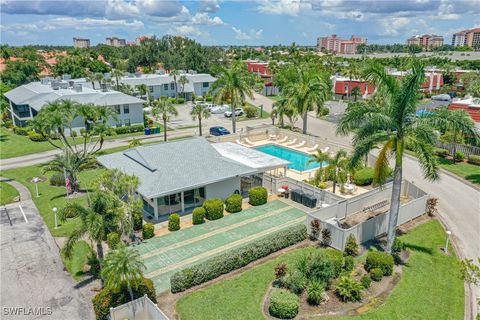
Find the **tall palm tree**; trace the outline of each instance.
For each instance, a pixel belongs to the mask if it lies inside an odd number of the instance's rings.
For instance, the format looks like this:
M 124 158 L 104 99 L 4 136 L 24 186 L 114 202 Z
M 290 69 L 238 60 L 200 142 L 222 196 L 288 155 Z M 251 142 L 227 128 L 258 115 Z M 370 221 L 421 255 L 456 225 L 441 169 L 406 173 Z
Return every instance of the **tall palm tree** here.
M 177 116 L 178 112 L 174 105 L 173 105 L 171 101 L 170 101 L 164 97 L 161 98 L 161 99 L 153 101 L 152 104 L 152 114 L 157 120 L 157 118 L 161 118 L 163 122 L 164 130 L 164 141 L 167 141 L 167 122 L 170 118 L 170 116 Z
M 275 111 L 279 119 L 279 123 L 280 127 L 284 127 L 284 117 L 287 116 L 287 117 L 292 113 L 296 112 L 296 110 L 289 105 L 289 100 L 285 96 L 281 95 L 279 99 L 273 104 L 273 108 Z
M 270 73 L 271 77 L 272 87 L 271 85 L 271 90 L 270 94 L 272 95 L 274 93 L 272 92 L 275 87 L 273 84 L 274 84 L 275 78 L 279 70 L 279 66 L 276 60 L 271 60 L 268 65 L 268 69 Z
M 65 174 L 68 179 L 70 180 L 71 186 L 73 192 L 78 192 L 79 190 L 78 174 L 82 171 L 96 167 L 96 161 L 94 157 L 89 154 L 77 153 L 73 152 L 69 149 L 65 149 L 63 153 L 56 155 L 54 159 L 44 165 L 42 170 L 45 174 L 45 172 L 56 172 L 61 174 Z
M 102 267 L 104 254 L 102 242 L 106 237 L 108 233 L 117 231 L 119 227 L 122 228 L 130 223 L 127 217 L 122 210 L 122 203 L 116 196 L 111 193 L 102 191 L 98 191 L 91 196 L 87 208 L 76 202 L 68 202 L 65 207 L 60 210 L 60 220 L 65 222 L 68 218 L 77 217 L 81 220 L 79 228 L 73 231 L 61 251 L 68 257 L 71 257 L 75 244 L 79 241 L 86 237 L 96 244 L 96 253 Z
M 354 98 L 355 103 L 360 95 L 361 97 L 361 89 L 359 87 L 355 87 L 351 90 L 351 94 Z
M 350 81 L 349 81 L 348 85 L 347 98 L 351 95 L 351 81 L 354 79 L 358 78 L 360 74 L 360 71 L 358 67 L 357 63 L 351 62 L 349 62 L 349 66 L 345 69 L 344 73 L 346 77 L 348 77 Z
M 317 150 L 317 153 L 311 156 L 313 158 L 307 162 L 311 163 L 315 162 L 320 164 L 319 170 L 326 170 L 327 176 L 332 177 L 333 187 L 333 193 L 337 192 L 336 191 L 336 185 L 342 173 L 343 176 L 348 169 L 348 161 L 347 152 L 344 150 L 340 150 L 332 156 L 325 152 L 320 151 L 322 150 Z M 324 169 L 322 166 L 326 161 L 328 164 Z
M 117 249 L 110 252 L 105 258 L 101 273 L 103 279 L 104 279 L 106 287 L 113 290 L 119 290 L 126 284 L 132 302 L 134 299 L 132 288 L 132 284 L 143 278 L 143 272 L 146 268 L 140 255 L 137 250 L 122 245 Z
M 105 78 L 103 74 L 99 72 L 98 72 L 93 75 L 93 80 L 94 82 L 97 81 L 101 87 L 101 82 L 102 84 L 105 80 Z
M 185 75 L 181 75 L 178 81 L 178 82 L 182 87 L 182 92 L 184 99 L 186 99 L 185 86 L 185 85 L 190 82 L 189 81 L 188 79 Z
M 113 69 L 111 70 L 111 74 L 115 79 L 116 84 L 116 88 L 117 92 L 119 88 L 119 79 L 123 77 L 124 76 L 124 72 L 122 70 L 118 69 Z
M 87 71 L 86 78 L 85 78 L 87 82 L 91 82 L 93 90 L 94 88 L 95 90 L 95 82 L 94 73 L 90 72 L 92 71 Z
M 175 88 L 175 99 L 179 98 L 178 97 L 178 91 L 177 76 L 181 75 L 180 74 L 178 70 L 173 70 L 170 72 L 170 76 L 173 76 Z
M 431 180 L 439 179 L 436 159 L 433 153 L 436 137 L 433 127 L 424 119 L 416 117 L 416 107 L 418 103 L 417 94 L 421 84 L 424 80 L 424 68 L 417 60 L 412 63 L 412 72 L 401 80 L 387 74 L 383 66 L 375 62 L 368 65 L 364 73 L 364 77 L 378 88 L 377 94 L 383 95 L 382 104 L 377 104 L 375 99 L 364 103 L 355 103 L 348 107 L 344 116 L 338 125 L 337 132 L 345 135 L 350 132 L 354 132 L 353 144 L 354 150 L 350 163 L 353 167 L 361 161 L 373 149 L 379 147 L 380 149 L 375 165 L 374 182 L 378 184 L 384 184 L 389 174 L 389 157 L 393 156 L 395 160 L 392 192 L 390 204 L 390 217 L 388 225 L 386 251 L 391 253 L 398 219 L 402 181 L 403 156 L 406 138 L 410 141 L 426 179 Z
M 444 132 L 448 131 L 452 131 L 453 137 L 453 162 L 455 165 L 456 155 L 456 144 L 458 136 L 467 135 L 477 140 L 479 135 L 475 128 L 475 124 L 469 114 L 464 110 L 459 109 L 455 110 L 449 110 L 448 107 L 443 107 L 438 109 L 434 110 L 433 114 L 426 114 L 425 117 L 433 123 L 439 129 Z
M 213 93 L 214 99 L 217 103 L 227 103 L 231 104 L 232 120 L 232 130 L 234 134 L 236 131 L 236 120 L 235 109 L 239 106 L 243 105 L 246 97 L 253 98 L 251 75 L 248 72 L 243 62 L 236 62 L 229 68 L 221 67 L 216 81 L 212 85 L 209 92 Z
M 191 116 L 194 121 L 198 119 L 199 129 L 199 135 L 202 136 L 202 119 L 207 119 L 209 118 L 211 114 L 209 110 L 203 106 L 199 104 L 196 104 L 192 109 L 190 113 Z
M 304 65 L 299 67 L 298 72 L 299 74 L 299 78 L 297 82 L 287 84 L 285 88 L 285 94 L 289 100 L 289 103 L 297 108 L 298 114 L 303 118 L 303 128 L 302 130 L 303 134 L 307 134 L 307 129 L 308 111 L 316 110 L 318 116 L 326 100 L 327 101 L 330 96 L 331 90 L 331 82 L 326 73 L 319 72 L 316 66 L 310 66 Z

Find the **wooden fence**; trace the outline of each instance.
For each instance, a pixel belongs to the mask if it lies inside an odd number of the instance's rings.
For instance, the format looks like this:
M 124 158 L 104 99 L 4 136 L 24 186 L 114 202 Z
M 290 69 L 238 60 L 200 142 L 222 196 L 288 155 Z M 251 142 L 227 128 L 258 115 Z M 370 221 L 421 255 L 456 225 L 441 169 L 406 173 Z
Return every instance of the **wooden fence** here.
M 463 145 L 464 144 L 452 143 L 437 142 L 437 147 L 440 148 L 448 150 L 450 154 L 453 154 L 453 151 L 456 146 L 456 151 L 460 151 L 466 155 L 467 156 L 471 155 L 475 155 L 480 156 L 480 147 Z

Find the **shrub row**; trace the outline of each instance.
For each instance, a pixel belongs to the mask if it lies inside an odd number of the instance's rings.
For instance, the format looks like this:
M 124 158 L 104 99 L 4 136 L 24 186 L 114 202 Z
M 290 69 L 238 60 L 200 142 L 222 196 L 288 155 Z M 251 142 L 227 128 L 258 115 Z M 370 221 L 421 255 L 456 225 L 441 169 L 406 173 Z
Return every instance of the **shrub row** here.
M 438 148 L 434 148 L 434 152 L 437 156 L 445 158 L 446 157 L 449 155 L 449 151 L 446 149 Z
M 258 241 L 230 251 L 218 256 L 209 259 L 201 263 L 178 272 L 172 275 L 171 280 L 171 291 L 174 293 L 183 291 L 187 289 L 218 277 L 222 275 L 244 266 L 255 260 L 259 259 L 279 250 L 304 240 L 307 234 L 305 225 L 301 224 L 290 227 L 285 230 L 279 231 L 263 238 Z
M 124 126 L 115 128 L 115 133 L 118 134 L 124 134 L 129 133 L 140 132 L 144 130 L 144 126 L 142 125 L 132 125 L 130 126 Z
M 364 168 L 355 172 L 354 179 L 355 184 L 359 186 L 362 186 L 372 184 L 374 176 L 374 169 L 372 168 Z
M 14 128 L 13 126 L 13 132 L 18 135 L 27 136 L 29 131 L 28 129 L 23 127 L 19 127 L 15 126 Z
M 480 156 L 473 155 L 469 155 L 468 158 L 468 163 L 476 165 L 480 165 Z
M 34 131 L 29 131 L 28 134 L 29 139 L 32 141 L 37 142 L 46 141 L 46 139 L 40 134 Z

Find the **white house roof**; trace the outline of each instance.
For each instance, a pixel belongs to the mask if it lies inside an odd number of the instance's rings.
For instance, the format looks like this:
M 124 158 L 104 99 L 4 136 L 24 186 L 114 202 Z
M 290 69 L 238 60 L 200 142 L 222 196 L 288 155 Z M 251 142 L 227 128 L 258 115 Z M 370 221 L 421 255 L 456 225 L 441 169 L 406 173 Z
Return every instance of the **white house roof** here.
M 169 74 L 141 74 L 141 75 L 129 77 L 128 76 L 120 78 L 120 82 L 127 84 L 134 87 L 138 85 L 144 84 L 148 86 L 158 86 L 166 84 L 174 83 L 174 77 Z M 212 83 L 217 79 L 209 74 L 196 74 L 184 73 L 177 76 L 178 91 L 182 92 L 182 87 L 178 81 L 181 76 L 185 76 L 189 81 L 185 86 L 185 92 L 193 92 L 194 90 L 193 84 L 197 83 L 201 83 L 206 82 Z
M 232 160 L 222 155 L 204 138 L 194 138 L 184 140 L 141 146 L 124 151 L 98 157 L 98 161 L 104 166 L 110 169 L 116 168 L 128 174 L 137 176 L 140 181 L 138 192 L 145 197 L 153 198 L 199 187 L 239 176 L 254 174 L 257 170 L 244 164 Z
M 144 103 L 144 101 L 135 97 L 116 91 L 110 89 L 104 93 L 102 90 L 93 89 L 79 79 L 78 81 L 72 80 L 77 84 L 82 84 L 81 91 L 76 91 L 71 87 L 64 89 L 60 88 L 55 91 L 50 84 L 43 84 L 40 82 L 32 82 L 13 89 L 6 93 L 4 96 L 17 105 L 27 104 L 34 109 L 38 111 L 45 105 L 50 102 L 61 100 L 69 100 L 81 103 L 91 103 L 98 106 L 110 106 L 124 104 L 137 104 Z
M 229 142 L 225 142 L 223 143 L 216 143 L 211 145 L 222 155 L 227 158 L 243 164 L 249 167 L 257 169 L 265 170 L 288 166 L 290 162 L 283 159 L 272 156 L 263 152 L 240 145 L 235 143 Z

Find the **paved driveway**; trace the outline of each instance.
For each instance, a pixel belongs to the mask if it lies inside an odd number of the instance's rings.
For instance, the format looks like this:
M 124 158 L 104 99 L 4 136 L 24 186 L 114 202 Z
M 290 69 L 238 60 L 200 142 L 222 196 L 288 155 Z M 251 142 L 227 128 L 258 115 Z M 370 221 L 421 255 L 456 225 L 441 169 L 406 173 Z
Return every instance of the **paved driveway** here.
M 59 254 L 59 250 L 32 201 L 27 199 L 22 204 L 28 223 L 24 219 L 18 205 L 7 205 L 8 216 L 2 208 L 1 212 L 0 235 L 1 242 L 0 263 L 1 280 L 0 299 L 2 308 L 0 318 L 4 320 L 9 319 L 94 319 L 92 305 L 84 299 L 78 289 L 74 288 L 74 282 L 64 268 Z

